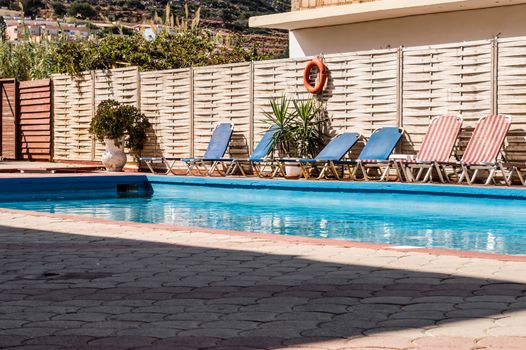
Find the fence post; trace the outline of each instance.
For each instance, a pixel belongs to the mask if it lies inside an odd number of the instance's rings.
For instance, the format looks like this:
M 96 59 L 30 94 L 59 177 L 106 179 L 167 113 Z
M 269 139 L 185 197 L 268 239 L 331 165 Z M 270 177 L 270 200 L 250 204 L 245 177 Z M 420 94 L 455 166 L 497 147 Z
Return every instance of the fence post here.
M 190 66 L 189 71 L 190 79 L 190 87 L 189 85 L 190 91 L 190 129 L 189 127 L 190 133 L 190 157 L 194 157 L 195 146 L 194 145 L 195 138 L 194 133 L 194 68 Z
M 250 155 L 254 149 L 255 137 L 255 129 L 254 120 L 255 116 L 254 109 L 255 109 L 254 104 L 254 97 L 255 93 L 254 92 L 255 88 L 254 69 L 254 63 L 252 60 L 250 64 L 249 85 L 250 83 L 249 92 L 249 142 L 248 149 Z
M 397 118 L 399 127 L 403 127 L 404 123 L 403 122 L 403 47 L 399 47 L 397 54 L 397 79 L 396 86 L 397 84 L 396 91 L 396 100 Z
M 95 71 L 91 71 L 91 75 L 92 89 L 91 93 L 92 115 L 92 120 L 95 116 L 96 112 L 96 76 Z M 91 135 L 92 142 L 91 149 L 91 161 L 95 161 L 96 145 L 96 141 L 95 136 Z
M 142 111 L 141 92 L 141 77 L 139 67 L 136 67 L 137 81 L 137 101 L 136 105 L 138 110 L 141 111 Z
M 491 65 L 492 63 L 491 90 L 491 114 L 498 114 L 498 48 L 498 37 L 494 37 L 492 40 Z

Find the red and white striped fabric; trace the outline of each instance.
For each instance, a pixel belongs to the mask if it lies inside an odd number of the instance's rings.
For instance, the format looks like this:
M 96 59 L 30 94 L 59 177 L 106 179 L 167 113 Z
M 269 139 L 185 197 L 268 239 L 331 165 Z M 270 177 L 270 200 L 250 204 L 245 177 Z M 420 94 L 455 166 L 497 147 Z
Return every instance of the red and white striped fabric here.
M 450 115 L 452 116 L 443 116 L 432 119 L 429 127 L 425 136 L 420 150 L 417 155 L 416 160 L 420 162 L 447 162 L 450 157 L 461 127 L 462 125 L 462 119 L 459 117 Z
M 462 163 L 470 165 L 492 163 L 496 162 L 501 148 L 511 124 L 511 117 L 504 115 L 492 115 L 480 119 L 477 124 L 463 156 Z

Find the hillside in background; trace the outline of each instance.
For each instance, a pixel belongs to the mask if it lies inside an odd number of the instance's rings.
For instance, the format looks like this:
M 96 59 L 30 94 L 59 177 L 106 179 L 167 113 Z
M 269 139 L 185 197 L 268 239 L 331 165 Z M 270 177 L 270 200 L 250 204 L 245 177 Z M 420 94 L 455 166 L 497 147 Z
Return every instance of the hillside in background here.
M 290 0 L 189 0 L 185 1 L 175 0 L 75 0 L 21 0 L 26 16 L 51 18 L 66 17 L 88 20 L 95 24 L 103 22 L 109 23 L 128 24 L 150 24 L 156 19 L 164 19 L 167 3 L 171 6 L 171 13 L 177 16 L 184 17 L 185 13 L 185 3 L 187 3 L 191 17 L 200 8 L 201 25 L 218 32 L 239 33 L 258 45 L 262 50 L 271 52 L 278 55 L 286 50 L 287 44 L 287 33 L 280 31 L 273 31 L 248 28 L 248 19 L 252 16 L 290 11 Z M 0 7 L 19 10 L 18 1 L 8 0 L 0 0 Z

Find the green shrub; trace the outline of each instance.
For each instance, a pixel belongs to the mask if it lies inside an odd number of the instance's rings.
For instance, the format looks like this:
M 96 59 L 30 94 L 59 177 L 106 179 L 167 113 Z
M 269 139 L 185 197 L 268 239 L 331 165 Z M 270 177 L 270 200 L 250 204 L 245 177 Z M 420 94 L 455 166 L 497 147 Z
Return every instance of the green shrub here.
M 95 116 L 91 122 L 89 132 L 94 135 L 101 143 L 106 139 L 114 140 L 116 145 L 120 146 L 123 140 L 124 146 L 130 149 L 136 155 L 140 154 L 147 136 L 147 130 L 150 126 L 148 119 L 135 107 L 121 104 L 114 100 L 105 100 L 100 103 Z
M 53 10 L 54 15 L 58 17 L 64 17 L 67 13 L 67 9 L 65 5 L 61 2 L 59 1 L 55 1 L 51 3 L 51 6 Z
M 101 70 L 132 66 L 138 66 L 140 70 L 145 71 L 173 69 L 261 60 L 266 57 L 258 52 L 258 48 L 240 35 L 218 35 L 208 30 L 199 27 L 199 9 L 193 18 L 189 18 L 187 7 L 183 18 L 175 17 L 169 13 L 167 6 L 165 29 L 157 32 L 154 40 L 147 40 L 140 32 L 129 35 L 117 35 L 109 34 L 103 37 L 80 41 L 69 41 L 64 38 L 54 41 L 49 41 L 44 38 L 30 39 L 27 34 L 16 44 L 0 40 L 0 78 L 12 77 L 22 80 L 49 78 L 53 73 L 67 73 L 73 75 L 86 71 Z M 74 5 L 81 3 L 75 2 L 70 8 L 75 9 Z
M 72 17 L 80 18 L 85 19 L 92 19 L 97 17 L 97 12 L 94 7 L 90 4 L 86 2 L 82 1 L 76 1 L 71 4 L 71 5 L 67 11 L 67 14 Z

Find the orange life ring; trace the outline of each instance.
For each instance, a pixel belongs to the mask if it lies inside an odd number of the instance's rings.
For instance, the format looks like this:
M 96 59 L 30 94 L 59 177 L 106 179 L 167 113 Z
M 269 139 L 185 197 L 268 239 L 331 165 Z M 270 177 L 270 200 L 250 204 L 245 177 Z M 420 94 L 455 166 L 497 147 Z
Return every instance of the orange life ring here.
M 314 94 L 318 94 L 322 92 L 326 82 L 327 78 L 326 71 L 326 67 L 320 59 L 316 58 L 308 62 L 305 68 L 304 73 L 304 86 L 310 93 Z M 314 66 L 318 67 L 319 73 L 319 77 L 318 81 L 315 86 L 312 86 L 309 79 L 310 77 L 311 71 Z

